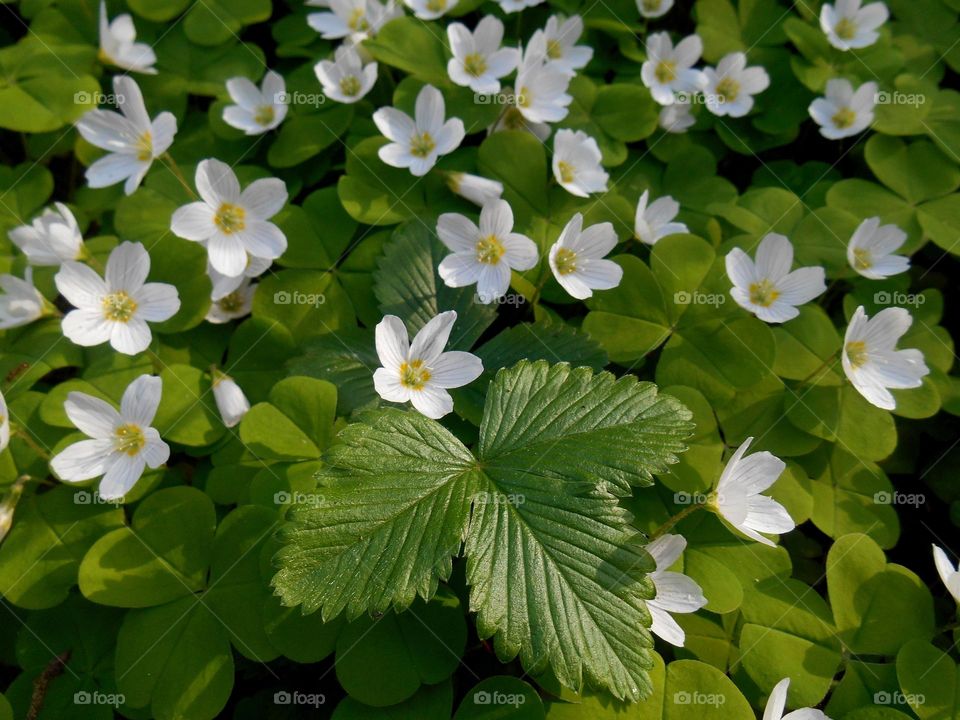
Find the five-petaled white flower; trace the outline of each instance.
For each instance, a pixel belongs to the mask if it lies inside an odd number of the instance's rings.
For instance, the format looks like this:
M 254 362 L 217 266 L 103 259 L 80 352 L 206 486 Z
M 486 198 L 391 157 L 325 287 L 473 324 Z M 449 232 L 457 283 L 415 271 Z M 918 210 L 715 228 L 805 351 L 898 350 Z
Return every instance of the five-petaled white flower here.
M 0 288 L 3 292 L 0 296 L 0 330 L 4 330 L 22 326 L 30 323 L 44 316 L 46 312 L 47 304 L 41 293 L 37 290 L 33 283 L 31 266 L 26 268 L 24 280 L 9 274 L 0 274 Z
M 230 292 L 217 297 L 211 297 L 211 305 L 205 317 L 206 321 L 216 324 L 223 324 L 248 315 L 251 311 L 253 298 L 257 285 L 251 283 L 249 278 L 241 276 L 237 287 Z
M 678 134 L 684 133 L 697 122 L 692 113 L 692 102 L 678 100 L 672 104 L 664 107 L 660 110 L 658 121 L 660 128 L 669 133 Z
M 0 452 L 3 452 L 9 444 L 10 438 L 10 430 L 9 413 L 6 401 L 2 391 L 0 391 Z
M 82 137 L 94 146 L 109 151 L 107 155 L 97 160 L 84 173 L 91 188 L 101 188 L 124 182 L 124 191 L 128 196 L 135 191 L 149 170 L 154 160 L 164 154 L 170 146 L 177 131 L 177 120 L 171 112 L 161 112 L 152 122 L 147 113 L 142 94 L 136 82 L 128 76 L 115 76 L 113 82 L 114 92 L 120 112 L 93 109 L 83 115 L 76 126 Z
M 687 576 L 669 569 L 678 559 L 688 543 L 681 535 L 667 534 L 656 539 L 644 548 L 656 562 L 656 570 L 648 575 L 655 587 L 656 597 L 645 602 L 652 619 L 651 632 L 675 646 L 682 647 L 685 641 L 685 632 L 673 618 L 670 613 L 693 613 L 708 603 L 699 585 Z
M 906 332 L 912 323 L 912 317 L 906 309 L 895 307 L 883 309 L 872 318 L 867 317 L 864 307 L 860 305 L 855 312 L 846 331 L 841 359 L 845 374 L 857 391 L 872 404 L 882 409 L 894 411 L 897 402 L 889 389 L 910 389 L 922 386 L 922 378 L 930 372 L 919 349 L 896 349 L 897 342 Z
M 639 12 L 643 17 L 650 19 L 659 18 L 668 12 L 674 5 L 674 0 L 636 0 L 636 4 Z
M 485 94 L 496 93 L 500 90 L 500 78 L 506 76 L 516 68 L 520 60 L 520 51 L 516 48 L 501 48 L 504 31 L 503 23 L 496 17 L 489 15 L 483 17 L 472 33 L 463 23 L 452 23 L 446 28 L 453 56 L 448 62 L 447 71 L 451 80 L 458 85 L 468 87 L 477 93 Z
M 577 41 L 583 33 L 584 25 L 582 18 L 576 14 L 562 21 L 559 16 L 553 15 L 548 20 L 543 29 L 535 31 L 534 36 L 541 34 L 545 35 L 546 59 L 548 63 L 560 69 L 571 76 L 575 75 L 577 70 L 587 65 L 593 57 L 593 48 L 586 45 L 576 45 Z
M 377 0 L 332 0 L 320 2 L 313 0 L 309 0 L 305 5 L 329 7 L 329 12 L 309 13 L 306 18 L 309 26 L 319 33 L 325 39 L 333 39 L 350 38 L 355 44 L 374 35 L 388 21 L 402 15 L 402 10 L 391 0 L 384 5 Z
M 70 392 L 63 407 L 71 422 L 90 439 L 73 443 L 51 459 L 50 464 L 56 475 L 64 482 L 81 482 L 102 476 L 99 486 L 99 496 L 105 500 L 120 500 L 131 490 L 147 467 L 155 469 L 167 462 L 170 452 L 169 446 L 162 440 L 158 431 L 151 426 L 161 399 L 162 381 L 156 376 L 142 375 L 129 384 L 122 395 L 119 413 L 109 402 L 81 392 Z
M 86 253 L 78 223 L 69 208 L 63 203 L 55 202 L 55 209 L 48 208 L 30 224 L 17 227 L 8 232 L 11 241 L 25 253 L 30 264 L 40 266 L 58 266 L 65 261 L 82 259 Z
M 516 81 L 516 109 L 526 121 L 533 123 L 548 123 L 563 120 L 568 114 L 568 107 L 573 99 L 567 92 L 571 78 L 569 74 L 554 64 L 548 62 L 547 39 L 545 34 L 535 34 L 528 43 L 523 55 L 518 69 Z
M 403 0 L 407 7 L 411 9 L 417 18 L 424 20 L 434 20 L 439 18 L 456 6 L 458 0 Z
M 859 49 L 872 45 L 879 37 L 878 28 L 884 24 L 890 15 L 884 2 L 873 2 L 861 7 L 861 0 L 837 0 L 835 4 L 826 3 L 821 7 L 820 20 L 821 27 L 831 45 L 841 50 Z
M 442 93 L 431 85 L 424 85 L 416 98 L 415 119 L 398 109 L 391 107 L 380 108 L 373 115 L 373 119 L 380 132 L 391 141 L 379 149 L 379 156 L 384 163 L 393 167 L 408 168 L 414 176 L 423 176 L 434 166 L 440 156 L 448 154 L 459 146 L 465 135 L 463 122 L 455 117 L 445 121 L 445 105 Z
M 211 266 L 224 275 L 234 277 L 243 274 L 248 265 L 248 255 L 274 260 L 286 250 L 287 240 L 282 231 L 268 220 L 282 209 L 288 198 L 284 181 L 274 178 L 257 179 L 241 192 L 239 181 L 230 166 L 216 159 L 207 159 L 198 164 L 194 181 L 202 200 L 178 208 L 172 216 L 171 229 L 177 236 L 206 244 Z
M 62 329 L 65 336 L 79 346 L 95 346 L 109 341 L 114 350 L 129 355 L 137 354 L 149 346 L 152 337 L 148 322 L 162 322 L 174 316 L 180 308 L 180 301 L 176 287 L 166 283 L 145 283 L 150 269 L 150 257 L 141 243 L 123 242 L 111 252 L 106 265 L 105 280 L 89 267 L 78 262 L 65 262 L 55 277 L 56 286 L 61 295 L 76 308 L 68 313 L 62 321 Z
M 879 280 L 908 271 L 910 265 L 909 257 L 893 254 L 907 241 L 907 234 L 894 224 L 882 225 L 879 217 L 873 217 L 862 221 L 851 238 L 847 248 L 847 258 L 850 265 L 858 274 L 871 279 Z
M 336 48 L 333 61 L 321 60 L 314 67 L 314 71 L 323 88 L 324 95 L 338 102 L 352 104 L 363 98 L 373 87 L 377 80 L 378 66 L 377 62 L 370 62 L 364 65 L 362 57 L 355 47 L 343 44 Z
M 243 418 L 250 408 L 249 400 L 234 379 L 216 368 L 212 369 L 212 386 L 215 402 L 224 425 L 229 428 L 236 426 Z
M 772 498 L 761 494 L 775 483 L 785 468 L 785 462 L 765 450 L 743 458 L 753 438 L 748 437 L 729 460 L 720 477 L 716 489 L 708 501 L 708 506 L 740 532 L 752 539 L 770 546 L 776 545 L 760 533 L 779 534 L 790 532 L 796 524 L 783 506 Z
M 670 105 L 676 102 L 676 93 L 692 93 L 702 84 L 701 72 L 693 67 L 699 60 L 703 50 L 702 40 L 698 35 L 694 34 L 682 39 L 675 48 L 667 32 L 659 32 L 648 36 L 646 46 L 647 58 L 641 67 L 641 79 L 649 89 L 655 101 L 662 105 Z
M 584 229 L 582 213 L 576 213 L 568 222 L 549 252 L 549 262 L 552 272 L 559 283 L 572 297 L 583 300 L 591 297 L 594 290 L 611 289 L 618 286 L 623 276 L 623 270 L 619 265 L 604 258 L 617 244 L 617 236 L 610 222 L 599 223 Z
M 288 110 L 285 81 L 281 75 L 269 69 L 264 76 L 259 88 L 246 77 L 235 77 L 226 81 L 226 88 L 235 105 L 226 106 L 223 110 L 222 116 L 225 123 L 244 132 L 248 136 L 258 135 L 278 127 L 286 117 Z
M 674 221 L 680 209 L 680 204 L 669 195 L 661 197 L 648 205 L 649 190 L 645 190 L 640 197 L 636 208 L 634 229 L 635 237 L 642 242 L 649 245 L 653 245 L 660 239 L 671 234 L 684 234 L 690 232 L 684 223 Z
M 561 129 L 554 135 L 552 167 L 554 176 L 559 185 L 570 193 L 580 197 L 587 197 L 592 193 L 606 191 L 609 174 L 603 170 L 601 165 L 602 155 L 596 140 L 580 130 Z
M 384 400 L 400 403 L 410 401 L 417 410 L 429 418 L 439 419 L 453 410 L 453 400 L 447 390 L 467 385 L 483 373 L 482 360 L 471 353 L 459 351 L 443 352 L 457 316 L 456 311 L 446 311 L 435 317 L 422 327 L 410 345 L 407 331 L 401 319 L 389 314 L 376 326 L 376 349 L 382 366 L 374 372 L 374 382 L 377 392 Z
M 512 232 L 514 220 L 512 210 L 506 201 L 497 199 L 482 207 L 478 226 L 466 217 L 456 213 L 444 213 L 438 218 L 437 236 L 452 253 L 440 262 L 438 273 L 448 287 L 462 287 L 476 283 L 478 300 L 485 305 L 504 295 L 509 287 L 512 270 L 528 270 L 536 265 L 538 258 L 536 244 L 524 235 Z
M 527 8 L 533 7 L 540 4 L 545 0 L 498 0 L 499 4 L 505 13 L 511 13 L 518 12 Z
M 452 192 L 481 207 L 492 201 L 501 198 L 504 189 L 501 182 L 462 172 L 450 172 L 445 175 L 445 182 Z
M 817 709 L 809 708 L 798 709 L 784 715 L 790 678 L 784 678 L 775 686 L 771 692 L 766 705 L 762 720 L 831 720 L 823 712 Z
M 827 82 L 825 97 L 816 98 L 810 105 L 808 109 L 809 114 L 818 125 L 822 136 L 829 139 L 838 139 L 857 135 L 868 127 L 874 120 L 874 111 L 878 86 L 875 82 L 866 82 L 855 91 L 847 79 L 832 79 Z
M 153 66 L 156 62 L 156 55 L 149 44 L 136 42 L 136 31 L 131 14 L 118 15 L 111 23 L 109 19 L 105 0 L 101 0 L 99 19 L 99 58 L 102 63 L 113 65 L 129 71 L 155 75 L 157 71 Z
M 810 301 L 826 290 L 824 269 L 819 266 L 800 268 L 791 272 L 793 260 L 793 246 L 785 236 L 771 232 L 763 238 L 757 248 L 755 263 L 741 248 L 735 248 L 726 255 L 726 272 L 733 285 L 731 295 L 740 306 L 767 323 L 782 323 L 794 318 L 799 314 L 798 306 Z
M 951 596 L 960 604 L 960 572 L 957 567 L 949 558 L 943 549 L 933 543 L 932 547 L 936 568 L 941 579 Z
M 707 108 L 713 115 L 737 118 L 745 116 L 753 108 L 755 95 L 766 90 L 770 83 L 770 79 L 764 68 L 759 66 L 746 67 L 747 58 L 743 52 L 734 52 L 723 57 L 715 68 L 706 67 L 701 73 L 701 89 L 704 94 Z

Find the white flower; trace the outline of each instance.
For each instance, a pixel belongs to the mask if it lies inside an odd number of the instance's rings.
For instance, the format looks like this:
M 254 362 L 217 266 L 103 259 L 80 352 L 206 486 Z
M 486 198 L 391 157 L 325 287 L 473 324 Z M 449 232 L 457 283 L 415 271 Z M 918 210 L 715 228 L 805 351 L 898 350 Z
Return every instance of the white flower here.
M 0 391 L 0 452 L 3 452 L 9 444 L 10 438 L 10 432 L 9 411 L 2 391 Z
M 402 15 L 402 10 L 391 0 L 384 5 L 377 0 L 330 0 L 322 6 L 330 7 L 330 12 L 312 13 L 307 15 L 307 23 L 325 39 L 334 39 L 349 38 L 355 43 L 372 36 L 387 22 Z M 316 2 L 308 2 L 307 5 L 320 5 Z
M 736 529 L 748 537 L 771 547 L 776 544 L 759 533 L 780 534 L 788 532 L 795 527 L 795 523 L 782 505 L 771 498 L 761 494 L 775 483 L 785 468 L 785 463 L 767 451 L 755 453 L 746 458 L 743 457 L 753 439 L 749 436 L 731 457 L 721 475 L 717 487 L 708 504 Z
M 716 116 L 743 117 L 752 109 L 754 102 L 753 96 L 767 89 L 770 82 L 768 74 L 762 66 L 746 67 L 747 58 L 743 52 L 734 52 L 723 57 L 715 68 L 706 68 L 702 71 L 701 88 L 705 96 L 707 109 Z
M 324 94 L 337 102 L 346 103 L 355 103 L 364 97 L 373 87 L 377 80 L 378 66 L 377 62 L 370 62 L 364 65 L 360 54 L 355 47 L 343 44 L 336 48 L 333 61 L 321 60 L 314 67 L 314 71 L 323 88 Z
M 950 595 L 960 604 L 960 573 L 957 568 L 948 557 L 942 548 L 934 544 L 932 547 L 936 567 L 939 575 Z
M 94 346 L 108 341 L 116 351 L 129 355 L 139 353 L 149 346 L 152 337 L 147 322 L 162 322 L 176 314 L 181 305 L 176 286 L 164 283 L 145 283 L 150 269 L 150 257 L 141 243 L 123 242 L 112 251 L 106 264 L 105 281 L 93 270 L 81 263 L 65 262 L 55 277 L 57 289 L 76 309 L 70 311 L 62 321 L 62 329 L 65 336 L 77 345 Z
M 817 709 L 807 708 L 796 710 L 787 714 L 783 715 L 786 704 L 788 688 L 790 683 L 790 678 L 784 678 L 773 688 L 767 702 L 762 720 L 831 720 L 823 712 Z
M 894 224 L 882 225 L 879 217 L 873 217 L 862 221 L 851 238 L 847 248 L 847 259 L 852 268 L 859 274 L 870 279 L 881 280 L 907 271 L 911 265 L 908 257 L 894 254 L 906 241 L 908 235 Z
M 218 272 L 208 261 L 207 268 L 207 273 L 210 278 L 212 285 L 211 299 L 215 301 L 221 299 L 237 290 L 245 279 L 257 278 L 273 264 L 271 259 L 252 256 L 247 253 L 247 265 L 240 275 L 228 276 Z
M 861 8 L 861 0 L 838 0 L 834 5 L 826 3 L 821 7 L 820 20 L 821 27 L 831 45 L 841 50 L 859 49 L 872 45 L 879 37 L 878 28 L 884 24 L 890 15 L 884 2 L 873 2 Z
M 756 250 L 756 263 L 741 248 L 735 248 L 726 255 L 726 272 L 733 285 L 731 295 L 740 306 L 767 323 L 782 323 L 794 318 L 799 314 L 797 307 L 815 298 L 826 290 L 824 269 L 820 266 L 800 268 L 791 272 L 793 257 L 793 246 L 785 236 L 770 232 L 762 240 Z
M 448 287 L 461 287 L 476 284 L 479 301 L 486 304 L 504 295 L 509 287 L 512 270 L 528 270 L 536 265 L 538 258 L 536 244 L 524 235 L 512 232 L 514 220 L 512 210 L 506 201 L 497 199 L 482 207 L 478 226 L 463 215 L 452 213 L 440 214 L 437 226 L 438 237 L 453 254 L 445 257 L 439 265 L 438 273 Z
M 457 351 L 443 352 L 457 315 L 455 311 L 447 311 L 431 319 L 417 334 L 409 346 L 408 334 L 403 322 L 397 316 L 387 315 L 376 327 L 376 349 L 382 366 L 373 373 L 375 389 L 384 400 L 400 403 L 410 401 L 417 410 L 429 418 L 439 419 L 453 410 L 453 401 L 447 390 L 467 385 L 483 373 L 482 361 L 472 353 Z
M 83 138 L 95 146 L 108 151 L 107 155 L 95 161 L 86 171 L 86 178 L 91 188 L 102 188 L 125 181 L 124 190 L 128 196 L 135 191 L 157 157 L 165 153 L 172 143 L 177 130 L 176 118 L 169 112 L 162 112 L 151 121 L 147 112 L 140 89 L 135 81 L 127 76 L 115 76 L 112 84 L 121 113 L 96 109 L 88 111 L 77 123 L 77 128 Z
M 258 135 L 278 127 L 286 117 L 288 110 L 286 99 L 286 86 L 283 76 L 269 69 L 264 76 L 259 88 L 246 77 L 235 77 L 226 81 L 226 88 L 235 105 L 226 106 L 223 110 L 222 116 L 225 123 L 244 132 L 249 136 Z
M 65 261 L 82 259 L 86 253 L 78 223 L 69 208 L 62 203 L 55 202 L 55 210 L 48 208 L 29 225 L 23 225 L 10 230 L 8 234 L 12 242 L 26 254 L 28 262 L 38 266 L 58 266 Z
M 516 84 L 516 107 L 523 118 L 532 123 L 548 123 L 562 120 L 568 115 L 568 107 L 573 99 L 567 92 L 570 81 L 570 75 L 552 63 L 547 63 L 547 40 L 544 34 L 535 34 L 530 40 L 524 53 L 517 73 Z
M 65 482 L 80 482 L 102 476 L 99 486 L 99 496 L 105 500 L 120 500 L 136 484 L 146 467 L 154 469 L 164 464 L 169 458 L 170 450 L 156 429 L 151 426 L 161 398 L 162 382 L 158 376 L 142 375 L 129 385 L 123 393 L 119 412 L 109 403 L 99 398 L 79 392 L 70 392 L 64 404 L 65 412 L 72 423 L 91 439 L 80 441 L 69 446 L 52 458 L 49 464 L 58 477 Z
M 232 428 L 239 423 L 250 408 L 248 399 L 234 379 L 218 370 L 214 369 L 213 374 L 212 387 L 215 401 L 225 427 Z
M 692 579 L 680 573 L 669 570 L 683 552 L 687 544 L 686 540 L 679 535 L 665 534 L 652 542 L 644 548 L 656 563 L 656 570 L 648 575 L 655 587 L 656 595 L 654 599 L 645 601 L 652 619 L 651 632 L 666 641 L 678 647 L 683 647 L 685 640 L 685 632 L 669 613 L 693 613 L 708 603 L 699 585 Z
M 0 289 L 5 294 L 0 294 L 0 331 L 21 326 L 28 324 L 40 318 L 45 314 L 46 302 L 41 294 L 34 286 L 32 276 L 32 267 L 27 267 L 25 274 L 25 279 L 21 279 L 9 274 L 0 274 Z
M 241 276 L 238 286 L 232 291 L 217 298 L 211 297 L 212 303 L 205 317 L 206 321 L 216 324 L 223 324 L 235 319 L 238 319 L 247 315 L 251 312 L 253 297 L 257 284 L 252 284 L 249 278 Z
M 659 126 L 666 132 L 676 134 L 682 134 L 695 124 L 696 120 L 691 111 L 692 106 L 690 102 L 678 100 L 671 105 L 666 106 L 661 109 L 659 114 L 658 121 Z
M 457 0 L 404 0 L 404 2 L 414 13 L 417 18 L 424 20 L 434 20 L 439 18 L 447 12 L 457 5 Z
M 423 176 L 435 165 L 439 156 L 448 154 L 459 146 L 465 135 L 464 124 L 458 117 L 445 121 L 445 105 L 443 96 L 439 90 L 431 85 L 425 85 L 419 92 L 416 102 L 414 119 L 398 109 L 391 107 L 380 108 L 373 115 L 374 122 L 383 135 L 392 141 L 379 149 L 379 156 L 384 163 L 393 167 L 408 168 L 414 176 Z
M 586 45 L 575 45 L 583 32 L 584 26 L 581 16 L 575 15 L 561 22 L 560 16 L 553 15 L 548 20 L 544 29 L 535 31 L 534 36 L 541 34 L 545 35 L 546 56 L 547 62 L 571 76 L 576 74 L 576 70 L 581 69 L 589 63 L 593 56 L 593 48 Z
M 503 192 L 503 183 L 478 176 L 461 172 L 448 172 L 445 177 L 446 183 L 452 192 L 481 207 L 491 201 L 499 199 Z
M 638 10 L 643 17 L 650 19 L 659 18 L 668 12 L 674 6 L 674 0 L 636 0 Z
M 498 2 L 505 13 L 511 13 L 518 12 L 527 8 L 534 7 L 542 3 L 545 0 L 498 0 Z
M 886 308 L 870 319 L 861 305 L 855 312 L 846 331 L 841 359 L 845 374 L 856 389 L 872 404 L 882 409 L 895 410 L 896 401 L 888 389 L 908 389 L 920 387 L 929 370 L 925 363 L 923 353 L 917 349 L 896 350 L 896 344 L 912 323 L 912 317 L 906 309 L 896 307 Z
M 592 193 L 606 191 L 609 175 L 602 168 L 601 163 L 602 155 L 596 140 L 580 130 L 561 129 L 555 134 L 552 165 L 554 177 L 561 186 L 570 193 L 579 197 L 587 197 Z
M 280 229 L 268 220 L 282 209 L 288 198 L 285 184 L 281 179 L 269 178 L 256 180 L 241 192 L 239 181 L 230 166 L 216 159 L 208 159 L 199 163 L 196 170 L 195 183 L 202 201 L 190 203 L 177 209 L 171 218 L 171 229 L 177 236 L 206 244 L 211 266 L 224 275 L 233 277 L 241 275 L 248 265 L 248 254 L 261 258 L 274 259 L 283 254 L 287 246 L 286 237 Z
M 645 190 L 639 199 L 635 215 L 634 231 L 636 238 L 648 245 L 653 245 L 660 239 L 671 234 L 684 234 L 690 232 L 684 223 L 674 221 L 680 209 L 679 203 L 670 196 L 664 196 L 647 205 L 650 190 Z
M 111 64 L 129 71 L 155 75 L 157 71 L 153 66 L 156 62 L 156 55 L 148 44 L 135 42 L 136 30 L 131 15 L 125 14 L 119 15 L 110 23 L 105 0 L 101 0 L 99 19 L 99 59 L 106 64 Z
M 655 101 L 662 105 L 670 105 L 677 101 L 675 93 L 689 93 L 695 91 L 702 83 L 701 72 L 693 68 L 700 58 L 703 50 L 702 38 L 695 34 L 689 36 L 680 41 L 675 48 L 667 32 L 659 32 L 649 36 L 646 43 L 647 59 L 641 66 L 641 78 L 645 86 L 649 88 Z
M 857 135 L 868 127 L 874 120 L 874 111 L 878 86 L 875 82 L 868 82 L 861 85 L 855 92 L 850 82 L 844 79 L 832 79 L 827 82 L 825 97 L 817 98 L 811 103 L 808 109 L 809 114 L 820 127 L 820 134 L 829 139 L 838 139 Z
M 605 222 L 583 229 L 583 215 L 577 212 L 569 221 L 550 250 L 549 261 L 552 272 L 559 283 L 572 297 L 582 300 L 591 297 L 595 289 L 610 289 L 619 285 L 623 274 L 622 268 L 611 260 L 603 259 L 617 244 L 617 237 L 611 223 Z
M 458 85 L 471 88 L 474 92 L 484 94 L 498 93 L 500 89 L 500 78 L 504 77 L 516 68 L 520 60 L 520 51 L 515 48 L 501 48 L 504 31 L 503 22 L 491 15 L 483 17 L 472 34 L 464 24 L 454 22 L 447 27 L 447 33 L 453 56 L 448 62 L 447 71 L 452 81 Z

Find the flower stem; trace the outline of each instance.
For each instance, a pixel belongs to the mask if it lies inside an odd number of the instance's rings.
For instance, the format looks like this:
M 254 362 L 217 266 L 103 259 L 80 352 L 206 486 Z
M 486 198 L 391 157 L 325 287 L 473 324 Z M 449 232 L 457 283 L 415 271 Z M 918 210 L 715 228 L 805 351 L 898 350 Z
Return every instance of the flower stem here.
M 49 460 L 51 456 L 48 450 L 41 446 L 25 428 L 17 426 L 14 432 L 15 435 L 20 438 L 37 454 L 46 460 Z
M 197 195 L 189 184 L 175 160 L 169 152 L 165 152 L 159 158 L 164 165 L 171 171 L 193 200 L 198 199 Z
M 681 511 L 670 518 L 660 526 L 651 534 L 650 539 L 652 541 L 660 537 L 681 521 L 698 510 L 706 507 L 705 503 L 695 503 L 685 508 Z
M 801 383 L 806 384 L 815 376 L 816 376 L 826 369 L 834 364 L 840 352 L 839 349 L 826 359 L 824 360 L 822 364 L 801 381 Z

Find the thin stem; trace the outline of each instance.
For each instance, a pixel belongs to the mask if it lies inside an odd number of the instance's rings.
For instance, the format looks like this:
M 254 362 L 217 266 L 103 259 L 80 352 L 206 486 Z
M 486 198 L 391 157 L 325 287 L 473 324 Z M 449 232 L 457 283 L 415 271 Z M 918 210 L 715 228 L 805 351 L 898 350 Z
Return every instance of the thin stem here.
M 670 518 L 653 532 L 649 539 L 652 541 L 660 537 L 682 520 L 699 510 L 707 506 L 703 503 L 695 503 L 685 508 L 681 511 Z
M 165 152 L 159 158 L 164 165 L 170 170 L 193 199 L 197 199 L 198 195 L 194 191 L 187 181 L 177 163 L 169 152 Z
M 815 376 L 834 364 L 838 356 L 840 351 L 837 351 L 825 360 L 824 360 L 822 364 L 801 381 L 801 383 L 806 384 Z
M 49 460 L 51 456 L 47 449 L 46 449 L 39 444 L 25 428 L 18 426 L 14 433 L 17 437 L 21 438 L 35 453 L 46 460 Z
M 50 684 L 54 679 L 62 674 L 71 655 L 71 651 L 67 650 L 54 658 L 47 664 L 41 673 L 34 681 L 32 694 L 28 711 L 26 715 L 26 720 L 35 720 L 39 717 Z

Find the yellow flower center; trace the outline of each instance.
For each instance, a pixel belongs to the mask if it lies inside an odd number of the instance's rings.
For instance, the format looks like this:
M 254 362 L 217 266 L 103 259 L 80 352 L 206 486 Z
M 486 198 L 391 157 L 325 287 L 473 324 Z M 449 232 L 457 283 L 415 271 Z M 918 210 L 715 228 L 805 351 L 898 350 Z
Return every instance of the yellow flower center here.
M 402 363 L 400 367 L 400 381 L 403 386 L 415 390 L 422 390 L 425 386 L 431 377 L 429 370 L 423 366 L 423 361 L 418 359 L 408 363 L 406 362 Z
M 644 10 L 648 12 L 654 12 L 660 9 L 661 0 L 643 0 L 642 5 Z
M 676 63 L 672 61 L 660 61 L 653 72 L 657 80 L 662 84 L 670 83 L 676 79 Z
M 352 97 L 358 95 L 361 89 L 361 81 L 355 76 L 344 76 L 340 81 L 340 90 L 345 96 Z
M 215 214 L 214 221 L 217 226 L 226 235 L 241 231 L 245 228 L 245 211 L 242 207 L 228 203 L 223 203 Z
M 115 432 L 115 450 L 131 456 L 137 455 L 146 443 L 144 434 L 140 427 L 134 424 L 126 424 L 117 428 Z
M 436 142 L 428 132 L 414 135 L 411 139 L 410 144 L 410 153 L 416 157 L 425 158 L 429 156 L 436 146 Z
M 842 18 L 836 25 L 834 29 L 835 34 L 840 38 L 844 40 L 849 40 L 855 37 L 857 33 L 857 26 L 854 20 L 847 18 Z
M 856 248 L 853 252 L 855 269 L 860 270 L 865 270 L 870 269 L 873 265 L 872 255 L 869 250 L 861 248 Z
M 485 73 L 487 69 L 487 64 L 486 59 L 481 53 L 469 53 L 464 59 L 464 69 L 466 73 L 475 77 L 479 77 Z
M 262 126 L 266 126 L 272 123 L 275 118 L 275 111 L 273 105 L 263 105 L 258 108 L 254 116 L 254 119 L 256 123 Z
M 759 282 L 751 284 L 749 288 L 749 294 L 751 303 L 763 307 L 770 307 L 780 295 L 780 293 L 772 282 L 766 279 L 764 279 Z
M 868 353 L 866 343 L 860 340 L 848 342 L 845 346 L 845 353 L 850 363 L 854 368 L 858 368 L 864 365 L 868 360 Z
M 434 13 L 439 13 L 444 11 L 446 7 L 446 0 L 428 0 L 426 4 L 426 8 L 430 11 Z
M 716 87 L 716 93 L 723 102 L 730 102 L 735 101 L 740 91 L 740 84 L 734 78 L 726 77 L 719 81 Z
M 576 260 L 577 256 L 575 252 L 567 248 L 560 248 L 555 257 L 555 264 L 557 272 L 562 275 L 569 275 L 577 270 Z
M 505 252 L 505 248 L 496 236 L 492 234 L 482 238 L 476 243 L 476 258 L 478 262 L 486 264 L 494 265 L 498 263 Z
M 226 313 L 234 313 L 239 311 L 243 306 L 244 298 L 239 292 L 235 291 L 217 301 L 220 309 Z
M 844 129 L 850 127 L 856 121 L 856 113 L 849 108 L 842 108 L 833 115 L 831 119 L 835 126 L 839 129 Z
M 575 175 L 574 167 L 570 164 L 564 161 L 558 161 L 558 169 L 560 176 L 561 182 L 566 183 L 571 183 L 574 181 Z
M 139 136 L 136 144 L 137 154 L 137 159 L 141 161 L 147 161 L 152 160 L 153 156 L 152 136 L 150 131 L 146 131 Z
M 107 320 L 125 323 L 129 321 L 133 316 L 137 308 L 137 303 L 124 291 L 118 291 L 105 296 L 102 301 L 104 316 Z
M 359 32 L 366 31 L 369 27 L 368 23 L 365 17 L 365 13 L 364 9 L 359 7 L 353 9 L 347 21 L 348 27 L 355 32 Z
M 556 39 L 551 39 L 547 41 L 547 56 L 551 59 L 555 60 L 563 57 L 563 49 L 561 44 Z

